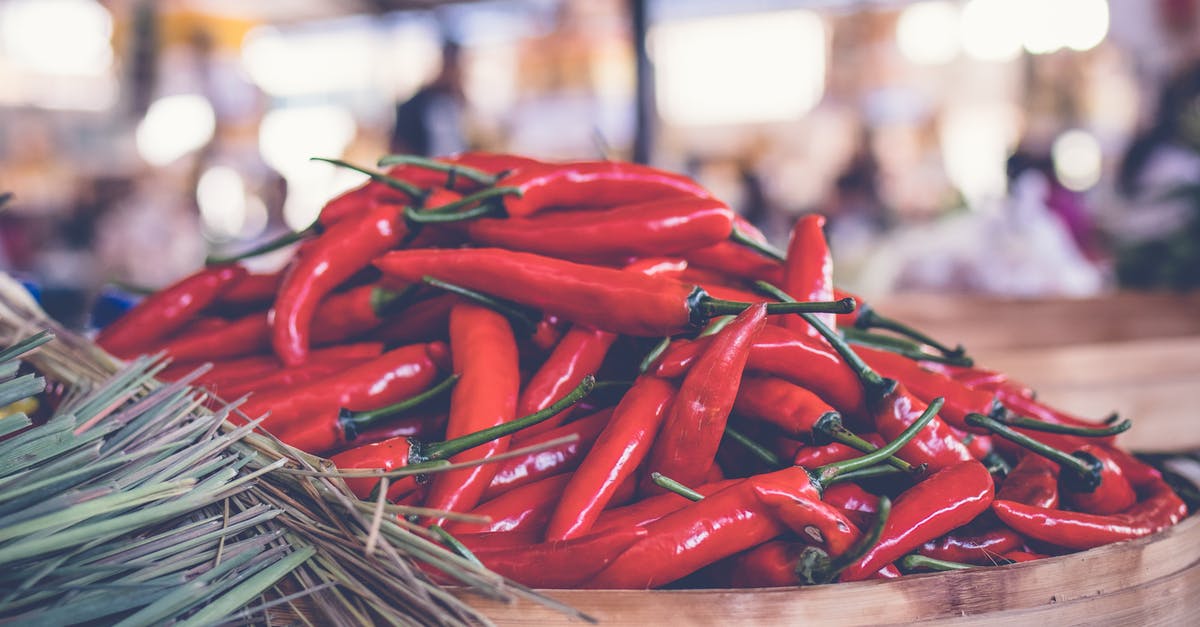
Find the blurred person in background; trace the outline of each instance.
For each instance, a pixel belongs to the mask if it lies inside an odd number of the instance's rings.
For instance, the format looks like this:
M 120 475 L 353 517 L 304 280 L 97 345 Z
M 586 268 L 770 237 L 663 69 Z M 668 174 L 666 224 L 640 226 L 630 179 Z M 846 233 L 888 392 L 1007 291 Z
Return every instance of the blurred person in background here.
M 465 101 L 464 95 L 460 45 L 444 37 L 442 48 L 441 69 L 431 82 L 420 89 L 409 99 L 396 107 L 394 128 L 391 136 L 390 149 L 393 153 L 408 153 L 428 156 L 449 154 L 463 151 L 467 147 L 463 129 Z

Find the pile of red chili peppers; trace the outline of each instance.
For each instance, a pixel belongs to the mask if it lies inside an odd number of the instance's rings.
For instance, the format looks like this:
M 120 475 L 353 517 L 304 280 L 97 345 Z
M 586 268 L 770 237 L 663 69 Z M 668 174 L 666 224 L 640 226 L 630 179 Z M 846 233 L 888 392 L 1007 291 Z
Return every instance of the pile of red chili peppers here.
M 213 367 L 198 380 L 228 401 L 253 392 L 239 409 L 284 442 L 335 461 L 340 469 L 393 469 L 440 460 L 483 463 L 390 481 L 360 476 L 346 481 L 357 496 L 450 512 L 419 521 L 456 540 L 450 545 L 525 585 L 554 588 L 763 587 L 894 577 L 909 572 L 995 566 L 1053 556 L 1155 533 L 1183 519 L 1187 508 L 1158 471 L 1115 446 L 1113 439 L 1129 422 L 1083 420 L 1043 404 L 1027 386 L 973 364 L 963 351 L 902 325 L 834 287 L 821 215 L 797 221 L 786 254 L 775 252 L 752 226 L 688 177 L 617 161 L 552 163 L 503 154 L 467 153 L 442 158 L 387 157 L 368 182 L 329 201 L 314 226 L 288 240 L 301 240 L 286 268 L 275 274 L 251 274 L 234 259 L 216 263 L 149 297 L 98 336 L 98 343 L 121 358 L 164 350 L 174 362 L 161 376 L 174 379 L 208 361 Z

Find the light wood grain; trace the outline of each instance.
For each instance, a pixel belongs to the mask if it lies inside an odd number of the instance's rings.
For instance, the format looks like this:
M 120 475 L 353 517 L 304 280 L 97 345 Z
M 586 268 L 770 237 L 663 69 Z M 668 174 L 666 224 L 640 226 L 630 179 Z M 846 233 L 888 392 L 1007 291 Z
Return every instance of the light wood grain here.
M 905 577 L 894 581 L 872 581 L 793 589 L 658 591 L 548 591 L 552 596 L 600 620 L 604 625 L 658 625 L 667 624 L 723 625 L 790 624 L 859 625 L 925 623 L 961 625 L 986 624 L 1028 625 L 1037 624 L 1187 625 L 1200 623 L 1200 517 L 1193 517 L 1158 535 L 1065 556 L 1002 567 Z M 572 624 L 560 614 L 529 602 L 507 605 L 467 597 L 499 625 Z

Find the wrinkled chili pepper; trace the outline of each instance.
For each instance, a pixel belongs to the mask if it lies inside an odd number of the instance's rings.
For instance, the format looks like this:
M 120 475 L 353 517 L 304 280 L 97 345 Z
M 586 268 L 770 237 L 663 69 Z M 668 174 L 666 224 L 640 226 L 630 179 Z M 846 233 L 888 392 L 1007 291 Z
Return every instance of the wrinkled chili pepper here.
M 825 217 L 819 214 L 808 214 L 799 218 L 794 225 L 790 235 L 781 288 L 794 298 L 801 301 L 833 299 L 832 259 L 824 233 Z M 814 333 L 811 326 L 798 317 L 787 317 L 781 320 L 782 325 L 798 333 Z M 836 325 L 836 316 L 829 314 L 820 314 L 820 319 L 831 328 Z
M 563 392 L 575 386 L 584 376 L 598 371 L 617 336 L 608 332 L 575 325 L 563 335 L 554 349 L 525 385 L 518 399 L 517 413 L 523 415 L 542 409 L 561 396 Z M 557 427 L 566 419 L 566 415 L 560 415 L 522 433 L 518 440 L 524 440 Z
M 765 325 L 766 304 L 759 304 L 748 309 L 717 334 L 686 375 L 653 443 L 647 464 L 649 470 L 665 474 L 684 484 L 699 484 L 714 461 L 719 444 L 735 400 L 754 336 Z M 665 390 L 671 386 L 655 385 L 656 389 Z
M 497 470 L 482 499 L 486 502 L 508 491 L 550 476 L 574 471 L 593 445 L 597 437 L 611 418 L 614 410 L 610 407 L 533 437 L 514 441 L 511 448 L 532 446 L 565 437 L 574 436 L 569 442 L 498 462 Z
M 577 387 L 553 405 L 539 412 L 499 425 L 440 442 L 427 443 L 410 438 L 395 438 L 346 450 L 330 458 L 341 470 L 356 469 L 377 469 L 388 471 L 429 461 L 443 460 L 475 447 L 483 445 L 499 437 L 504 437 L 547 418 L 576 403 L 588 394 L 595 385 L 595 380 L 589 376 Z M 358 498 L 366 498 L 379 482 L 379 478 L 348 478 L 345 483 Z M 417 485 L 414 481 L 397 481 L 388 489 L 387 498 L 392 501 Z
M 649 532 L 644 528 L 626 527 L 564 541 L 555 541 L 506 547 L 472 547 L 473 537 L 469 535 L 458 537 L 486 567 L 494 572 L 528 586 L 554 589 L 579 587 L 605 567 L 630 546 L 646 537 Z
M 394 279 L 415 281 L 427 276 L 523 304 L 595 328 L 628 335 L 658 337 L 695 329 L 714 316 L 739 313 L 748 307 L 748 303 L 733 303 L 710 298 L 701 290 L 674 280 L 499 249 L 436 250 L 395 251 L 378 258 L 374 264 Z M 803 311 L 839 311 L 853 304 L 840 301 L 833 304 L 779 303 L 768 306 L 768 313 Z
M 509 323 L 502 315 L 484 307 L 464 303 L 454 307 L 450 314 L 450 341 L 453 369 L 461 377 L 452 394 L 447 434 L 449 439 L 512 421 L 515 417 L 520 381 L 516 341 Z M 427 507 L 449 511 L 469 511 L 476 506 L 496 471 L 495 464 L 484 464 L 469 468 L 441 473 L 434 477 L 426 502 Z M 507 450 L 509 437 L 501 437 L 451 460 L 461 462 L 488 458 Z
M 608 263 L 632 257 L 673 254 L 719 242 L 728 238 L 733 226 L 733 213 L 723 202 L 711 198 L 683 198 L 652 201 L 623 206 L 603 211 L 583 210 L 557 211 L 526 218 L 488 218 L 471 221 L 465 227 L 470 241 L 482 246 L 494 246 L 576 261 Z
M 338 223 L 303 247 L 287 270 L 279 289 L 272 312 L 271 325 L 272 347 L 279 358 L 288 365 L 299 365 L 305 361 L 311 341 L 311 327 L 314 316 L 323 297 L 344 281 L 370 264 L 371 260 L 398 245 L 408 230 L 395 206 L 383 205 Z
M 1039 455 L 1026 452 L 1002 481 L 997 492 L 997 499 L 1016 502 L 1028 505 L 1053 509 L 1058 507 L 1059 499 L 1058 479 L 1059 475 L 1059 465 Z
M 130 357 L 138 352 L 154 346 L 157 341 L 180 329 L 198 315 L 201 311 L 248 274 L 244 267 L 237 265 L 222 265 L 203 269 L 144 299 L 100 332 L 95 341 L 101 347 L 119 357 Z
M 986 510 L 993 498 L 993 480 L 986 468 L 979 461 L 969 460 L 944 468 L 902 493 L 894 502 L 891 515 L 885 526 L 880 541 L 864 556 L 841 573 L 841 581 L 855 581 L 863 579 L 930 540 L 942 536 L 970 521 Z
M 625 395 L 614 411 L 611 418 L 557 500 L 548 524 L 546 540 L 563 540 L 587 534 L 613 498 L 618 486 L 633 477 L 636 470 L 648 454 L 676 391 L 673 385 L 661 379 L 644 376 L 639 378 Z

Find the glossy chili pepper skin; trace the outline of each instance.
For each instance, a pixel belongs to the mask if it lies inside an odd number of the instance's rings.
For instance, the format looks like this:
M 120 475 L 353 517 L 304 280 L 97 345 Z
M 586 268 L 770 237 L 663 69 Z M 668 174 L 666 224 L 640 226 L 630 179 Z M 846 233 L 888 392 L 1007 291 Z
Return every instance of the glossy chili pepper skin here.
M 940 470 L 901 494 L 894 501 L 890 515 L 884 526 L 880 541 L 859 560 L 842 572 L 840 581 L 855 581 L 863 579 L 930 540 L 948 533 L 972 520 L 985 511 L 994 498 L 993 477 L 979 461 L 969 460 Z
M 716 335 L 684 378 L 650 452 L 647 469 L 659 472 L 685 485 L 697 485 L 702 482 L 708 469 L 714 461 L 728 418 L 738 394 L 738 389 L 754 337 L 765 326 L 766 304 L 757 304 L 746 310 Z M 643 493 L 650 486 L 643 482 Z
M 799 218 L 793 227 L 789 241 L 781 288 L 794 298 L 801 301 L 812 300 L 833 300 L 832 258 L 824 234 L 825 217 L 819 214 L 808 214 Z M 782 325 L 798 333 L 815 334 L 811 326 L 798 316 L 787 316 L 780 320 Z M 832 314 L 817 314 L 826 325 L 832 328 L 836 325 L 836 316 Z
M 481 524 L 458 521 L 450 521 L 445 524 L 446 530 L 454 534 L 465 533 L 508 532 L 523 531 L 542 534 L 554 508 L 556 498 L 563 490 L 574 473 L 568 473 L 548 477 L 539 481 L 511 490 L 470 510 L 471 515 L 490 517 L 491 523 Z
M 768 475 L 751 478 L 757 496 L 770 513 L 794 533 L 820 546 L 832 557 L 841 555 L 851 548 L 860 536 L 859 529 L 837 508 L 821 500 L 821 491 L 811 480 L 805 481 L 808 472 L 800 467 L 794 466 Z
M 449 313 L 453 306 L 461 300 L 458 296 L 450 294 L 441 294 L 412 304 L 388 318 L 383 324 L 372 333 L 372 337 L 389 343 L 402 344 L 439 339 L 447 337 Z
M 926 404 L 939 397 L 943 397 L 946 401 L 938 416 L 956 428 L 975 433 L 987 434 L 986 430 L 966 424 L 965 418 L 968 413 L 980 413 L 989 416 L 998 405 L 994 394 L 970 388 L 944 375 L 925 369 L 917 362 L 898 354 L 858 345 L 854 350 L 880 375 L 900 381 L 909 392 Z
M 577 385 L 584 376 L 598 372 L 617 335 L 608 332 L 575 325 L 563 335 L 551 353 L 526 384 L 519 397 L 517 407 L 517 415 L 527 415 L 547 407 Z M 526 440 L 557 427 L 567 418 L 568 411 L 524 431 L 514 439 Z
M 211 369 L 196 381 L 210 386 L 241 385 L 248 381 L 267 376 L 284 368 L 283 364 L 272 355 L 255 355 L 228 360 L 214 361 Z M 379 357 L 383 352 L 382 344 L 375 342 L 363 342 L 325 348 L 314 351 L 314 362 L 321 363 L 332 361 L 365 361 Z M 173 364 L 159 374 L 159 378 L 165 380 L 173 380 L 194 370 L 197 364 L 193 362 Z
M 461 376 L 452 393 L 447 435 L 449 439 L 514 420 L 520 381 L 516 341 L 509 323 L 502 315 L 481 306 L 466 303 L 455 306 L 450 315 L 450 341 L 454 371 Z M 425 506 L 448 511 L 469 511 L 477 505 L 497 470 L 495 464 L 484 464 L 473 467 L 439 473 L 433 478 Z M 462 462 L 489 458 L 508 449 L 509 437 L 503 437 L 455 456 L 451 461 Z
M 205 308 L 248 274 L 244 267 L 237 265 L 222 265 L 205 268 L 146 298 L 100 332 L 96 339 L 98 345 L 118 357 L 130 357 L 142 350 L 155 346 L 156 342 L 182 328 Z
M 331 227 L 317 239 L 307 243 L 300 251 L 285 275 L 272 310 L 271 327 L 271 344 L 278 357 L 287 365 L 299 365 L 305 361 L 311 341 L 311 327 L 313 318 L 322 299 L 337 286 L 370 264 L 371 260 L 399 245 L 407 230 L 399 210 L 395 206 L 381 205 L 360 215 L 349 218 Z
M 975 461 L 968 449 L 939 417 L 935 416 L 930 423 L 895 455 L 914 465 L 925 464 L 931 472 L 956 466 L 965 461 Z M 893 440 L 925 411 L 927 405 L 906 390 L 903 384 L 897 384 L 895 388 L 880 399 L 874 413 L 876 431 L 887 441 Z
M 497 183 L 498 187 L 511 187 L 519 190 L 520 194 L 504 197 L 503 206 L 509 217 L 526 217 L 552 207 L 566 207 L 587 208 L 610 207 L 667 198 L 710 198 L 708 191 L 687 177 L 636 164 L 601 161 L 523 167 Z
M 1060 472 L 1058 464 L 1034 453 L 1026 453 L 1016 464 L 1001 483 L 997 492 L 997 500 L 1006 500 L 1033 506 L 1053 509 L 1058 507 L 1059 497 L 1058 481 Z
M 916 551 L 926 557 L 953 562 L 986 565 L 994 564 L 1002 554 L 1019 549 L 1024 543 L 1024 538 L 1014 531 L 997 523 L 993 522 L 990 528 L 973 529 L 973 524 L 922 544 Z
M 834 483 L 823 491 L 822 498 L 826 503 L 838 509 L 852 522 L 860 529 L 866 529 L 874 519 L 879 510 L 879 497 L 866 491 L 853 482 Z
M 286 440 L 290 433 L 295 433 L 296 447 L 312 446 L 311 450 L 325 450 L 344 441 L 345 435 L 338 420 L 338 410 L 344 408 L 357 411 L 381 408 L 412 396 L 428 388 L 434 383 L 439 371 L 437 363 L 444 360 L 446 346 L 440 342 L 398 348 L 320 382 L 253 395 L 240 409 L 248 416 L 255 417 L 270 413 L 260 426 Z M 305 433 L 302 442 L 299 433 Z
M 649 497 L 629 505 L 604 511 L 598 519 L 593 528 L 593 532 L 599 532 L 608 529 L 617 529 L 630 526 L 645 526 L 688 505 L 690 501 L 672 492 Z M 694 488 L 696 492 L 707 497 L 745 480 L 743 479 L 725 479 Z
M 576 436 L 573 441 L 495 463 L 498 468 L 482 498 L 486 502 L 508 491 L 540 480 L 547 477 L 574 471 L 578 466 L 612 416 L 613 408 L 607 408 L 534 437 L 512 443 L 510 447 L 526 447 L 569 436 Z
M 359 433 L 350 445 L 346 447 L 340 447 L 335 451 L 339 453 L 348 448 L 362 446 L 396 438 L 415 438 L 422 441 L 434 440 L 444 432 L 448 416 L 443 411 L 432 413 L 419 413 L 397 417 L 377 426 L 373 426 Z
M 222 305 L 257 305 L 271 302 L 282 279 L 283 272 L 275 272 L 263 274 L 248 274 L 235 282 L 216 299 L 216 303 Z
M 247 380 L 219 384 L 214 391 L 227 399 L 234 399 L 251 392 L 264 392 L 275 389 L 292 387 L 316 382 L 324 378 L 338 374 L 361 363 L 364 359 L 350 359 L 346 360 L 332 359 L 319 360 L 315 357 L 306 364 L 291 368 L 281 368 L 273 372 Z
M 1016 414 L 1033 418 L 1048 423 L 1093 428 L 1103 426 L 1096 422 L 1085 420 L 1050 407 L 1034 399 L 1021 395 L 1014 390 L 1003 387 L 997 391 L 997 398 L 1010 410 Z M 1110 436 L 1095 438 L 1086 438 L 1057 434 L 1023 431 L 1022 432 L 1048 444 L 1064 450 L 1073 450 L 1079 446 L 1098 443 L 1108 445 L 1113 443 L 1116 436 Z
M 834 442 L 818 446 L 803 446 L 793 452 L 792 457 L 792 464 L 808 468 L 814 468 L 843 461 L 847 461 L 862 455 L 862 452 L 838 442 Z M 859 436 L 864 440 L 878 447 L 882 447 L 885 443 L 882 437 L 875 433 L 868 433 Z
M 826 414 L 835 410 L 813 392 L 777 377 L 750 375 L 744 378 L 739 387 L 734 407 L 736 413 L 746 418 L 771 424 L 777 427 L 789 436 L 798 438 L 809 435 L 817 421 Z
M 1067 501 L 1073 509 L 1086 513 L 1102 515 L 1115 514 L 1123 511 L 1136 504 L 1137 496 L 1129 480 L 1116 460 L 1103 446 L 1093 445 L 1084 445 L 1073 454 L 1078 457 L 1083 457 L 1099 464 L 1100 472 L 1099 486 L 1090 491 L 1068 489 L 1064 491 Z
M 1015 550 L 1005 553 L 1003 556 L 1004 558 L 1018 563 L 1022 562 L 1033 561 L 1041 559 L 1045 559 L 1050 556 L 1043 554 L 1020 550 Z
M 330 457 L 331 461 L 341 470 L 369 469 L 395 470 L 409 465 L 412 446 L 408 437 L 401 436 L 347 449 Z M 367 499 L 376 485 L 381 481 L 377 478 L 361 477 L 348 477 L 343 480 L 352 493 L 359 499 Z M 408 476 L 390 482 L 385 498 L 393 502 L 416 489 L 418 485 L 414 477 Z
M 1164 481 L 1159 480 L 1137 487 L 1142 500 L 1120 513 L 1109 515 L 1099 515 L 1030 506 L 1011 501 L 996 500 L 991 506 L 1001 521 L 1023 535 L 1061 547 L 1080 550 L 1153 534 L 1177 523 L 1187 515 L 1187 506 Z
M 643 528 L 630 527 L 568 540 L 496 548 L 472 546 L 472 537 L 459 538 L 490 570 L 527 586 L 556 589 L 579 587 L 609 564 L 626 549 L 646 536 L 648 532 Z
M 780 540 L 774 540 L 762 544 L 734 558 L 733 569 L 730 578 L 730 586 L 738 588 L 763 588 L 793 586 L 799 585 L 800 581 L 795 569 L 806 546 L 799 542 Z
M 747 364 L 747 369 L 754 372 L 773 375 L 814 392 L 849 420 L 868 415 L 862 388 L 854 374 L 828 344 L 819 339 L 791 331 L 775 325 L 767 325 L 756 335 Z M 673 342 L 659 360 L 653 371 L 658 376 L 672 378 L 682 376 L 711 339 L 704 337 L 689 341 Z
M 636 470 L 649 453 L 676 391 L 672 383 L 653 377 L 643 376 L 638 379 L 625 395 L 601 433 L 558 499 L 547 527 L 546 539 L 551 541 L 569 539 L 587 534 L 613 498 L 618 486 L 633 477 Z
M 374 262 L 386 275 L 406 281 L 416 281 L 427 275 L 464 287 L 530 306 L 589 327 L 629 335 L 659 337 L 693 329 L 695 322 L 690 305 L 694 298 L 693 287 L 670 279 L 647 276 L 638 273 L 574 263 L 527 253 L 513 252 L 500 249 L 399 250 L 385 255 Z
M 493 246 L 536 253 L 552 257 L 589 262 L 612 263 L 626 258 L 673 254 L 723 241 L 729 237 L 733 224 L 733 212 L 721 201 L 711 198 L 682 198 L 638 203 L 602 211 L 588 210 L 555 211 L 526 218 L 487 218 L 469 222 L 465 228 L 471 241 L 482 246 Z

